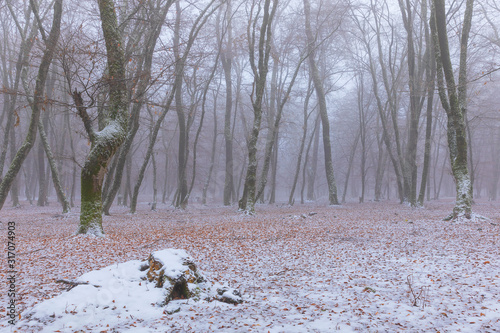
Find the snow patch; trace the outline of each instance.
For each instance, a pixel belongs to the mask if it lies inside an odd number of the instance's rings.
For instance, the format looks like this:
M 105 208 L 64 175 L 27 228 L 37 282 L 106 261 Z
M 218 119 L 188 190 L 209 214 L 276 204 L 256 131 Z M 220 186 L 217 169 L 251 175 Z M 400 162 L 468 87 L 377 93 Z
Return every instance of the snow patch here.
M 242 297 L 236 289 L 217 283 L 209 283 L 205 278 L 203 283 L 189 283 L 189 289 L 197 292 L 197 297 L 189 299 L 180 299 L 172 300 L 164 307 L 166 288 L 156 288 L 154 283 L 147 280 L 144 261 L 134 260 L 115 264 L 83 274 L 75 282 L 75 287 L 58 296 L 40 303 L 24 313 L 23 319 L 18 322 L 13 328 L 25 332 L 53 332 L 98 331 L 112 327 L 118 331 L 134 327 L 142 332 L 147 331 L 147 324 L 164 316 L 180 312 L 182 305 L 195 303 L 208 304 L 212 299 L 234 304 L 241 303 Z M 186 251 L 178 249 L 166 249 L 152 253 L 157 260 L 162 262 L 166 276 L 177 278 L 185 272 L 187 262 L 192 264 L 192 259 Z M 145 326 L 140 325 L 145 322 Z

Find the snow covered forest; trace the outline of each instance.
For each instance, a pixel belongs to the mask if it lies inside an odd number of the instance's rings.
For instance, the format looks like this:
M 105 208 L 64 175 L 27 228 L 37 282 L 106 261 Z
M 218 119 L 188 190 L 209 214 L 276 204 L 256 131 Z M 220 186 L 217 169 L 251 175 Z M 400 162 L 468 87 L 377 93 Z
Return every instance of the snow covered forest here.
M 432 330 L 497 332 L 500 322 L 499 249 L 500 105 L 495 95 L 500 87 L 500 6 L 497 0 L 201 0 L 0 0 L 0 229 L 7 253 L 0 274 L 10 287 L 0 297 L 1 331 L 136 332 L 193 332 L 218 331 L 295 332 Z

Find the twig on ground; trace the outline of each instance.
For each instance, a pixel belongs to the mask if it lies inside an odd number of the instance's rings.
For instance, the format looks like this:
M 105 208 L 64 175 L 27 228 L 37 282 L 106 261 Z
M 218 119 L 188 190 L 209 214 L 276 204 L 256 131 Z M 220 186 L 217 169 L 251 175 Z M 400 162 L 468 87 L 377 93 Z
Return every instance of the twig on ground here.
M 63 283 L 69 285 L 68 289 L 66 290 L 68 291 L 79 285 L 89 285 L 89 283 L 88 282 L 84 282 L 72 280 L 59 279 L 54 282 L 59 283 Z M 99 285 L 91 285 L 95 287 L 97 288 L 102 286 Z

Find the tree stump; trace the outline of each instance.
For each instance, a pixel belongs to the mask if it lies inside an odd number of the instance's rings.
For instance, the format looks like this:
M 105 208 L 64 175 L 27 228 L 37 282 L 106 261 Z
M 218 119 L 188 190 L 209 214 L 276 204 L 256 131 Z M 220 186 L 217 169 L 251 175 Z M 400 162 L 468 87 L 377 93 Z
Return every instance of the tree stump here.
M 191 299 L 198 300 L 203 299 L 208 301 L 217 300 L 232 304 L 238 304 L 243 302 L 240 292 L 234 288 L 224 287 L 219 287 L 214 293 L 212 286 L 202 274 L 198 270 L 192 258 L 188 255 L 186 251 L 178 249 L 166 249 L 149 254 L 148 263 L 143 270 L 147 270 L 146 277 L 149 282 L 155 283 L 155 287 L 164 289 L 165 293 L 164 306 L 173 300 Z

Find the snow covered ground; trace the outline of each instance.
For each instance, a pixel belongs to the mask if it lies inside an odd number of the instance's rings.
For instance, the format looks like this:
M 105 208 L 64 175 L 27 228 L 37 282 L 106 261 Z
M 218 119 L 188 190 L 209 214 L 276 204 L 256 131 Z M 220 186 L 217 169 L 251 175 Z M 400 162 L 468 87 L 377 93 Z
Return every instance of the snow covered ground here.
M 0 237 L 7 238 L 7 221 L 16 221 L 18 311 L 22 317 L 14 328 L 8 324 L 5 316 L 8 299 L 3 289 L 0 296 L 0 332 L 134 332 L 348 332 L 352 331 L 369 332 L 500 332 L 500 204 L 480 202 L 474 206 L 474 211 L 491 219 L 472 223 L 451 223 L 440 221 L 452 210 L 452 201 L 430 202 L 425 208 L 414 209 L 391 202 L 358 204 L 348 204 L 338 207 L 308 205 L 284 206 L 257 206 L 257 216 L 244 216 L 233 207 L 208 207 L 192 205 L 184 212 L 164 206 L 152 213 L 144 203 L 135 215 L 128 215 L 125 209 L 117 208 L 112 215 L 104 219 L 105 238 L 75 236 L 79 215 L 60 216 L 58 206 L 41 208 L 25 206 L 19 209 L 3 208 L 1 217 Z M 145 274 L 138 269 L 150 253 L 167 248 L 182 249 L 189 253 L 208 280 L 237 288 L 243 293 L 244 304 L 232 305 L 216 301 L 175 300 L 167 307 L 159 306 L 163 291 L 140 278 Z M 67 292 L 68 284 L 56 283 L 60 279 L 90 281 L 90 285 L 80 285 Z M 6 280 L 7 263 L 4 256 L 0 268 L 0 278 Z

